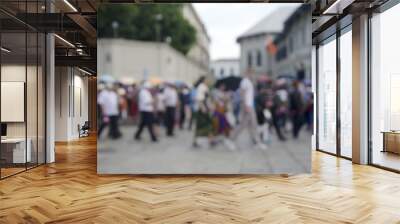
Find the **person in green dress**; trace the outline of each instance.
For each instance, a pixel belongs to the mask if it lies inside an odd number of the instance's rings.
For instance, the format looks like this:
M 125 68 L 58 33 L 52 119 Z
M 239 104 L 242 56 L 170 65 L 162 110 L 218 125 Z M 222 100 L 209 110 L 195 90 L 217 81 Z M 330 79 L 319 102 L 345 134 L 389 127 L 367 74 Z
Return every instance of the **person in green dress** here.
M 212 119 L 209 106 L 207 102 L 209 95 L 209 89 L 206 83 L 206 78 L 203 76 L 195 83 L 194 88 L 196 89 L 195 98 L 194 118 L 195 122 L 195 130 L 193 144 L 194 148 L 199 146 L 197 141 L 199 137 L 207 137 L 211 145 L 213 145 L 213 126 Z

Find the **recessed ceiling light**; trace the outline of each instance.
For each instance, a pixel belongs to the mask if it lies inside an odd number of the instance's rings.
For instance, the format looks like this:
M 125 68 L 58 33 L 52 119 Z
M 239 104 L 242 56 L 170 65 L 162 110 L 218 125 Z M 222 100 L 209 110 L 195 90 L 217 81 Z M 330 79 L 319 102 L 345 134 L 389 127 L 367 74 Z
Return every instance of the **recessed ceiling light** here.
M 53 35 L 63 42 L 73 48 L 75 48 L 75 44 L 74 46 L 73 44 L 62 37 L 56 34 Z
M 78 12 L 78 10 L 67 0 L 63 0 L 65 4 L 67 4 L 74 12 Z
M 340 14 L 342 13 L 344 8 L 345 8 L 354 2 L 354 0 L 337 0 L 332 4 L 325 10 L 324 10 L 323 14 Z
M 78 67 L 78 70 L 84 73 L 85 74 L 89 75 L 90 76 L 93 74 L 85 70 Z
M 8 53 L 9 53 L 12 51 L 4 47 L 1 47 L 1 49 L 0 47 L 1 51 Z

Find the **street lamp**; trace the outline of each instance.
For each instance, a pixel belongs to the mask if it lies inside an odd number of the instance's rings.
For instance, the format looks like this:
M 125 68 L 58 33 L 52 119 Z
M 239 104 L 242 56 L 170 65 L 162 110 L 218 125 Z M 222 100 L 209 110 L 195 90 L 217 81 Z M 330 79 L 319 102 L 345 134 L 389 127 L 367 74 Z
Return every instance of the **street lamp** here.
M 161 22 L 163 19 L 163 15 L 161 14 L 156 14 L 155 16 L 156 22 L 155 26 L 156 36 L 156 42 L 161 42 Z M 157 56 L 158 64 L 158 74 L 161 78 L 161 62 L 162 64 L 161 57 L 161 51 L 160 46 L 161 48 L 161 43 L 158 43 L 157 50 L 158 52 L 156 58 Z
M 172 40 L 173 39 L 169 36 L 168 35 L 165 39 L 165 41 L 167 44 L 171 44 Z
M 163 19 L 163 15 L 161 14 L 157 14 L 156 13 L 155 18 L 157 22 L 155 26 L 156 32 L 156 41 L 159 42 L 161 38 L 160 39 L 161 31 L 161 22 Z
M 113 21 L 111 25 L 113 30 L 113 36 L 115 39 L 118 35 L 117 30 L 118 32 L 119 24 L 117 21 Z

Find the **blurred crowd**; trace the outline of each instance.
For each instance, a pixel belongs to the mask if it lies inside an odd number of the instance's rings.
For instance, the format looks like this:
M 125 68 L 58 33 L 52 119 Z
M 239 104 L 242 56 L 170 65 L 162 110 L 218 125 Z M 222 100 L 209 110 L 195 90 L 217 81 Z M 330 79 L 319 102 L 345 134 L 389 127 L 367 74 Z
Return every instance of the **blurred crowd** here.
M 98 88 L 98 119 L 99 123 L 98 136 L 101 137 L 105 128 L 109 127 L 108 138 L 117 139 L 122 136 L 120 125 L 122 124 L 135 126 L 136 130 L 133 138 L 140 142 L 143 130 L 147 129 L 153 142 L 158 142 L 162 136 L 173 137 L 180 133 L 176 129 L 193 131 L 193 147 L 200 147 L 198 139 L 202 137 L 208 138 L 209 145 L 225 144 L 230 149 L 236 149 L 236 140 L 243 131 L 247 131 L 252 142 L 261 149 L 266 149 L 272 140 L 285 141 L 289 138 L 297 139 L 302 129 L 312 133 L 313 121 L 313 97 L 310 82 L 302 80 L 295 80 L 282 78 L 274 80 L 267 77 L 262 79 L 253 76 L 252 72 L 248 71 L 242 78 L 238 78 L 237 83 L 220 81 L 213 83 L 205 77 L 201 77 L 191 85 L 181 82 L 160 82 L 154 83 L 145 80 L 137 84 L 125 84 L 117 82 L 100 82 Z

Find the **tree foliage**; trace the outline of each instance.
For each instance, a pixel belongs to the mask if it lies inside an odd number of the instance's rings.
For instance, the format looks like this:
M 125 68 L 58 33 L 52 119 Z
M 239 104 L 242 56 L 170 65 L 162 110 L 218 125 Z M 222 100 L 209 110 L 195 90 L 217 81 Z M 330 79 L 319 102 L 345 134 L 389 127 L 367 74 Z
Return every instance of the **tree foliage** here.
M 196 30 L 183 16 L 181 4 L 104 4 L 99 7 L 98 14 L 98 37 L 110 38 L 114 37 L 147 41 L 165 41 L 169 36 L 171 39 L 171 46 L 181 52 L 185 54 L 187 53 L 196 41 Z M 112 26 L 113 23 L 117 23 L 119 27 L 114 30 Z M 157 19 L 157 15 L 162 15 L 162 19 Z

